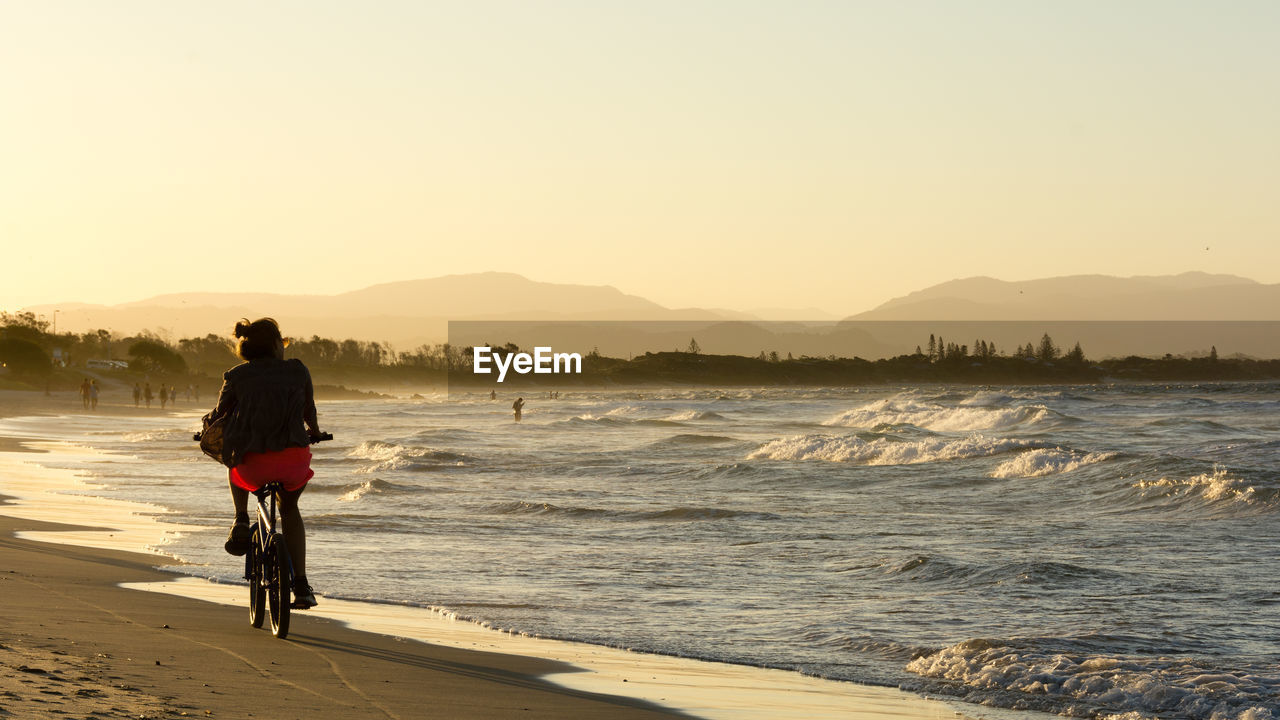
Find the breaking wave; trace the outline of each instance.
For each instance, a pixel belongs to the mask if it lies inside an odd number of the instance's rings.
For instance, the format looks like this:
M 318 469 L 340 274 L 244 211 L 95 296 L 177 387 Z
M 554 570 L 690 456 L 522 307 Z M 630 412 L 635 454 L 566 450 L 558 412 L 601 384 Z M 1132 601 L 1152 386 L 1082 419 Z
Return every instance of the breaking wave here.
M 965 438 L 929 438 L 918 440 L 894 440 L 883 436 L 869 440 L 856 436 L 805 435 L 779 439 L 766 443 L 747 456 L 752 460 L 818 460 L 866 465 L 904 465 L 992 456 L 1034 446 L 1031 441 L 1011 439 L 991 439 L 976 433 Z
M 958 405 L 969 407 L 1007 406 L 1016 402 L 1018 398 L 1006 393 L 993 391 L 978 391 L 972 395 L 959 401 Z
M 1073 471 L 1081 467 L 1107 461 L 1120 456 L 1113 452 L 1083 452 L 1058 448 L 1037 448 L 1019 454 L 1015 457 L 1002 463 L 989 474 L 992 478 L 1032 478 Z
M 1223 670 L 1199 660 L 1092 654 L 1069 647 L 1054 649 L 1055 641 L 973 639 L 913 660 L 905 666 L 907 671 L 942 682 L 928 689 L 955 695 L 967 701 L 1023 710 L 1036 710 L 1076 717 L 1101 718 L 1130 713 L 1129 717 L 1177 717 L 1195 720 L 1275 720 L 1274 709 L 1280 701 L 1280 679 L 1271 668 L 1270 674 Z
M 469 466 L 475 463 L 476 457 L 420 446 L 407 446 L 391 442 L 375 441 L 365 441 L 348 453 L 347 457 L 362 460 L 371 460 L 373 464 L 362 467 L 354 472 L 363 474 L 396 470 L 407 470 L 420 471 Z
M 396 496 L 417 493 L 431 493 L 450 492 L 449 488 L 443 488 L 393 482 L 377 478 L 373 478 L 362 482 L 330 485 L 320 484 L 314 480 L 307 485 L 307 493 L 312 494 L 322 494 L 336 497 L 337 502 L 355 502 L 370 496 Z
M 1155 499 L 1170 502 L 1175 506 L 1206 505 L 1245 506 L 1258 509 L 1274 508 L 1280 498 L 1280 487 L 1251 482 L 1232 474 L 1226 468 L 1217 468 L 1211 473 L 1201 473 L 1185 479 L 1164 477 L 1154 480 L 1141 480 L 1134 485 L 1148 500 Z
M 1002 430 L 1073 421 L 1074 419 L 1041 405 L 973 405 L 949 406 L 899 398 L 887 398 L 848 411 L 822 422 L 828 426 L 867 428 L 908 425 L 938 432 L 969 432 Z

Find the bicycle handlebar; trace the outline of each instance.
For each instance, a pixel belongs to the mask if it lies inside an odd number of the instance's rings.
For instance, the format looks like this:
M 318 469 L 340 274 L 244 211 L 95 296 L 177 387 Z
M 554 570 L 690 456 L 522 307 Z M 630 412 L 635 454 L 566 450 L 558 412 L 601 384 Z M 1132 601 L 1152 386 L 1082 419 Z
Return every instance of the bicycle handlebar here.
M 334 439 L 333 433 L 321 433 L 320 435 L 309 440 L 313 444 L 325 441 L 330 441 Z M 198 442 L 201 440 L 202 434 L 203 433 L 197 432 L 193 434 L 193 441 Z

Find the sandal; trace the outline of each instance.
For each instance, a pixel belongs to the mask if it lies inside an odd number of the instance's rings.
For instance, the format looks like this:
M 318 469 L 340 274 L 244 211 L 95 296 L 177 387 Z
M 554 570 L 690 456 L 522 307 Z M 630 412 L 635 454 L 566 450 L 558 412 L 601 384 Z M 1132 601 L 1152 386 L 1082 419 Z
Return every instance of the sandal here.
M 234 556 L 243 556 L 249 551 L 251 544 L 251 537 L 252 533 L 250 524 L 247 520 L 237 520 L 233 525 L 224 546 L 225 551 Z

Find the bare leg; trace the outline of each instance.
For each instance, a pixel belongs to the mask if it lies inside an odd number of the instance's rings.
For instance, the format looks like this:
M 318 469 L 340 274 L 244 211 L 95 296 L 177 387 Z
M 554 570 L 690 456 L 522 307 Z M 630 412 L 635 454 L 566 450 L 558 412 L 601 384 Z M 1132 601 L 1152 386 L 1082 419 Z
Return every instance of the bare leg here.
M 305 528 L 298 506 L 298 501 L 303 489 L 291 492 L 287 491 L 279 493 L 279 506 L 283 528 L 283 533 L 291 556 L 295 578 L 305 578 L 306 572 L 305 558 L 306 548 Z
M 237 486 L 229 480 L 228 482 L 232 497 L 235 510 L 236 519 L 245 518 L 247 521 L 248 515 L 248 500 L 249 492 Z

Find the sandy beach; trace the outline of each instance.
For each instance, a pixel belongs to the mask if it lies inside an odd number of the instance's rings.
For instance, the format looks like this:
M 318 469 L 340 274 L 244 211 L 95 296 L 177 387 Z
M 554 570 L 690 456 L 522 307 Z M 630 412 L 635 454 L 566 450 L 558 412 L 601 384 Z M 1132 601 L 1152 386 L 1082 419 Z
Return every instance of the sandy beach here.
M 941 718 L 955 716 L 954 707 L 893 689 L 819 680 L 796 673 L 633 653 L 617 649 L 517 636 L 442 617 L 430 610 L 327 600 L 314 613 L 298 614 L 288 642 L 248 626 L 241 589 L 166 572 L 176 561 L 164 555 L 164 536 L 196 529 L 160 519 L 154 507 L 90 496 L 73 472 L 42 467 L 29 460 L 76 456 L 77 449 L 38 438 L 0 438 L 0 530 L 0 582 L 5 583 L 0 606 L 0 665 L 7 667 L 0 689 L 0 717 L 43 717 L 68 713 L 104 717 L 222 716 L 451 718 L 562 717 L 742 717 Z M 7 416 L 63 412 L 74 398 L 49 399 L 8 393 L 0 409 Z M 106 413 L 132 414 L 134 408 L 99 406 Z
M 4 582 L 0 612 L 5 630 L 0 641 L 0 715 L 15 717 L 45 717 L 57 712 L 116 717 L 225 716 L 404 718 L 431 716 L 461 718 L 534 717 L 655 718 L 675 715 L 633 700 L 571 691 L 539 680 L 539 676 L 567 669 L 545 660 L 448 648 L 355 631 L 321 618 L 298 624 L 289 642 L 277 641 L 265 633 L 250 633 L 242 609 L 162 594 L 121 589 L 118 583 L 172 580 L 172 576 L 155 569 L 156 556 L 25 541 L 11 537 L 13 531 L 60 529 L 48 524 L 0 516 L 0 582 Z

